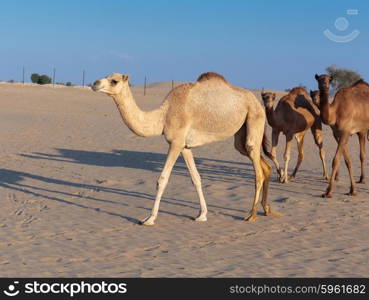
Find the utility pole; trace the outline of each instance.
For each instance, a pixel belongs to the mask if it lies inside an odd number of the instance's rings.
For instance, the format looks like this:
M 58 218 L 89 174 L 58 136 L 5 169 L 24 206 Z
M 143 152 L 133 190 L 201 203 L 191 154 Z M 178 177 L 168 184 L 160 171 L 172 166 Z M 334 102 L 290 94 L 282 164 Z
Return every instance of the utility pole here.
M 147 79 L 145 75 L 144 84 L 144 97 L 146 94 L 146 87 Z
M 82 84 L 83 88 L 85 85 L 85 70 L 83 70 Z
M 25 80 L 25 68 L 23 65 L 22 76 L 22 80 L 24 86 Z
M 52 82 L 54 88 L 55 85 L 55 76 L 56 70 L 57 69 L 53 68 L 53 77 Z

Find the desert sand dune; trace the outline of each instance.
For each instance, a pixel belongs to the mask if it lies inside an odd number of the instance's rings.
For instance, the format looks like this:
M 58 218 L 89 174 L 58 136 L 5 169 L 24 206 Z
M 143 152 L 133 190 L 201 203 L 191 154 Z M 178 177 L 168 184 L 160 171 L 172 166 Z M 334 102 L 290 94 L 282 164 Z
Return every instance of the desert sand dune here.
M 161 204 L 159 218 L 155 227 L 140 226 L 137 222 L 150 212 L 155 196 L 155 185 L 166 156 L 167 146 L 162 137 L 144 138 L 137 137 L 123 124 L 114 103 L 108 96 L 81 89 L 54 89 L 37 86 L 2 84 L 0 88 L 1 117 L 0 178 L 0 276 L 33 277 L 55 276 L 76 277 L 268 277 L 368 277 L 369 239 L 369 183 L 358 185 L 358 195 L 354 197 L 346 196 L 349 181 L 345 165 L 341 164 L 341 176 L 332 199 L 320 198 L 328 183 L 322 178 L 319 154 L 310 132 L 306 136 L 305 157 L 296 180 L 287 184 L 279 184 L 274 168 L 271 182 L 269 198 L 274 209 L 284 215 L 276 218 L 263 217 L 261 208 L 257 222 L 249 223 L 242 221 L 252 204 L 254 188 L 254 174 L 250 162 L 233 148 L 233 138 L 194 150 L 197 166 L 202 178 L 203 188 L 209 211 L 207 223 L 199 223 L 192 221 L 199 208 L 196 192 L 182 158 L 177 161 Z M 149 88 L 145 97 L 141 86 L 131 88 L 142 109 L 151 109 L 158 106 L 171 87 L 170 83 Z M 329 127 L 324 126 L 324 144 L 329 171 L 336 146 Z M 357 141 L 355 136 L 350 142 L 350 152 L 356 177 L 360 174 Z M 294 143 L 291 158 L 291 167 L 296 161 L 296 146 Z M 284 147 L 277 149 L 280 161 Z M 254 92 L 260 100 L 260 91 Z

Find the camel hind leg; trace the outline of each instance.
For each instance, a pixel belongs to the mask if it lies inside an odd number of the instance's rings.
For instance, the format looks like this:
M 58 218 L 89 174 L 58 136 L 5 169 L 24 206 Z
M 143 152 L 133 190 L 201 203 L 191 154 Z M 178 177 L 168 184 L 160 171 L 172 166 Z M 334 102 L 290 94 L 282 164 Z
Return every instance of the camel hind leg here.
M 359 132 L 358 134 L 360 149 L 360 155 L 361 171 L 361 175 L 359 181 L 356 183 L 360 183 L 364 184 L 365 182 L 365 161 L 366 151 L 365 147 L 366 139 L 366 132 Z
M 273 162 L 275 165 L 277 172 L 278 176 L 278 180 L 281 181 L 282 177 L 282 171 L 280 167 L 280 165 L 277 159 L 277 149 L 280 132 L 276 129 L 273 129 L 272 132 L 272 142 L 271 155 L 270 157 Z
M 271 167 L 262 156 L 260 152 L 264 129 L 263 125 L 258 129 L 255 123 L 251 125 L 252 130 L 244 124 L 234 136 L 234 146 L 241 154 L 249 157 L 253 164 L 256 176 L 255 181 L 255 193 L 253 205 L 249 216 L 244 220 L 251 221 L 255 221 L 257 213 L 257 204 L 259 200 L 262 191 L 262 204 L 266 216 L 277 216 L 278 214 L 272 212 L 270 206 L 267 202 L 269 183 L 271 172 Z
M 304 158 L 304 151 L 303 149 L 304 139 L 306 132 L 307 131 L 305 131 L 295 135 L 295 137 L 297 142 L 298 152 L 298 159 L 294 170 L 290 178 L 290 179 L 294 179 L 296 176 L 298 170 Z
M 262 197 L 262 201 L 261 201 L 264 212 L 266 216 L 280 216 L 280 214 L 275 212 L 272 212 L 271 209 L 270 205 L 268 203 L 268 195 L 270 179 L 271 174 L 272 170 L 271 166 L 269 165 L 265 159 L 261 156 L 261 157 L 260 161 L 264 176 L 263 188 Z

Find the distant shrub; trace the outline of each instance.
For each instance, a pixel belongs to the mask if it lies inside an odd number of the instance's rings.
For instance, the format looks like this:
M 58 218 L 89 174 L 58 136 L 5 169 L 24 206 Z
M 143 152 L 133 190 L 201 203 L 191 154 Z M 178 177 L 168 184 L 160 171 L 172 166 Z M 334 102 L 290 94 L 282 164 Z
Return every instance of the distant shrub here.
M 52 80 L 49 76 L 45 75 L 41 75 L 39 78 L 37 83 L 41 85 L 45 84 L 49 84 L 53 81 Z
M 64 85 L 68 86 L 72 86 L 74 85 L 70 82 L 66 82 L 66 84 Z
M 332 86 L 335 92 L 342 88 L 347 87 L 353 84 L 357 81 L 362 78 L 360 74 L 354 71 L 348 69 L 342 68 L 338 68 L 334 65 L 327 67 L 326 70 L 333 78 L 332 82 Z
M 12 79 L 7 81 L 9 82 L 7 83 L 15 83 L 16 81 Z
M 41 85 L 45 84 L 49 84 L 53 81 L 52 80 L 49 76 L 45 75 L 40 75 L 36 73 L 34 73 L 31 75 L 31 79 L 32 83 L 36 83 Z
M 36 73 L 33 73 L 31 76 L 31 82 L 34 83 L 38 83 L 38 82 L 40 75 Z

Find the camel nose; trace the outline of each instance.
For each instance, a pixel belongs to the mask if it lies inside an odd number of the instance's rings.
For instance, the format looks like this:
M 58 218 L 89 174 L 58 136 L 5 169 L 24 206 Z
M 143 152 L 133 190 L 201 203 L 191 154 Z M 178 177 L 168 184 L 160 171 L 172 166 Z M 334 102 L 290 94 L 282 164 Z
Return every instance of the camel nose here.
M 100 80 L 96 80 L 98 81 L 95 81 L 91 88 L 93 89 L 91 90 L 97 91 L 98 89 L 98 87 L 100 84 L 101 83 Z

